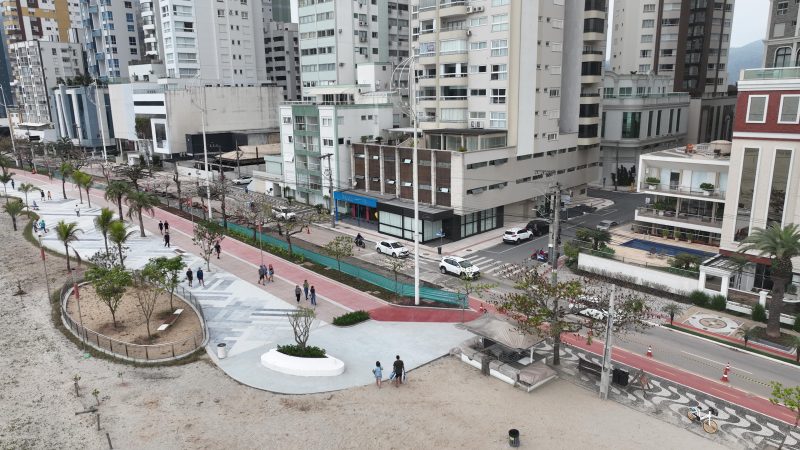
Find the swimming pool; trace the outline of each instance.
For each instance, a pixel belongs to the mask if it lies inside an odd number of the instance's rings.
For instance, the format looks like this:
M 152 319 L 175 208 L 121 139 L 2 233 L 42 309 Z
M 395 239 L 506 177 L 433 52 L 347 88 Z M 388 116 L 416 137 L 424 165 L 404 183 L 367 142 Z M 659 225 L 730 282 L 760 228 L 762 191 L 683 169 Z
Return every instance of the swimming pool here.
M 650 252 L 651 250 L 655 250 L 655 252 L 672 256 L 682 253 L 687 253 L 697 256 L 702 260 L 715 256 L 715 254 L 693 249 L 656 242 L 638 239 L 632 239 L 632 240 L 625 242 L 622 246 L 633 248 Z

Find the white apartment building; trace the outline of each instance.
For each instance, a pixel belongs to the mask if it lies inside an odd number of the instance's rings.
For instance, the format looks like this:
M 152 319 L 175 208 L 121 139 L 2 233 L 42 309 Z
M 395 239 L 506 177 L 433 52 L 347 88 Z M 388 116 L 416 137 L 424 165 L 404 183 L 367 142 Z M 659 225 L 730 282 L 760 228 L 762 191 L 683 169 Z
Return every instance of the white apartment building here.
M 81 0 L 81 13 L 83 20 L 83 43 L 87 59 L 89 73 L 93 78 L 110 79 L 128 78 L 128 66 L 131 61 L 139 60 L 142 56 L 142 46 L 139 37 L 138 22 L 136 16 L 138 10 L 133 0 L 114 1 L 106 0 Z
M 49 96 L 52 89 L 65 80 L 86 73 L 80 44 L 54 42 L 40 40 L 19 42 L 9 45 L 13 75 L 15 94 L 17 101 L 20 125 L 31 124 L 48 124 L 52 123 L 50 100 Z
M 607 70 L 604 75 L 603 86 L 601 137 L 601 152 L 603 164 L 603 186 L 629 186 L 619 177 L 623 174 L 621 167 L 635 179 L 639 163 L 640 156 L 647 153 L 681 146 L 686 143 L 689 120 L 690 97 L 688 93 L 672 92 L 673 81 L 671 76 L 650 74 L 618 74 Z
M 139 7 L 141 18 L 143 41 L 143 52 L 142 59 L 155 60 L 160 60 L 163 56 L 163 36 L 160 17 L 161 13 L 160 0 L 140 0 Z
M 734 0 L 699 1 L 695 0 L 616 0 L 614 4 L 614 27 L 612 31 L 611 70 L 618 73 L 627 73 L 631 72 L 665 74 L 673 76 L 675 83 L 673 91 L 688 92 L 695 98 L 705 93 L 723 93 L 727 91 L 727 63 L 734 4 Z
M 298 24 L 269 21 L 265 21 L 264 30 L 265 62 L 266 79 L 269 83 L 282 87 L 284 100 L 301 100 L 301 84 L 298 35 Z
M 298 0 L 301 78 L 304 88 L 308 87 L 356 84 L 356 66 L 368 62 L 387 62 L 396 65 L 409 56 L 409 0 L 390 1 L 314 0 Z
M 98 150 L 102 149 L 104 143 L 108 146 L 113 145 L 114 130 L 109 105 L 108 87 L 103 87 L 59 84 L 51 93 L 51 113 L 58 136 L 62 138 L 69 138 L 75 146 L 92 149 L 93 155 Z

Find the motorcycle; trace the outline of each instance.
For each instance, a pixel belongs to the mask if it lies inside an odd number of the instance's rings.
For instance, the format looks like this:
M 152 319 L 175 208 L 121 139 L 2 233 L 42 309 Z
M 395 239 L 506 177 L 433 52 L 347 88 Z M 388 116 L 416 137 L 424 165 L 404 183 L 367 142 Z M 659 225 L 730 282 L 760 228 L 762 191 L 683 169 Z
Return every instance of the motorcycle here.
M 366 248 L 365 242 L 363 239 L 359 239 L 357 237 L 354 241 L 356 246 L 361 248 L 364 249 Z
M 534 251 L 532 255 L 531 254 L 531 259 L 534 260 L 541 262 L 547 262 L 549 259 L 549 253 L 541 249 L 537 251 Z

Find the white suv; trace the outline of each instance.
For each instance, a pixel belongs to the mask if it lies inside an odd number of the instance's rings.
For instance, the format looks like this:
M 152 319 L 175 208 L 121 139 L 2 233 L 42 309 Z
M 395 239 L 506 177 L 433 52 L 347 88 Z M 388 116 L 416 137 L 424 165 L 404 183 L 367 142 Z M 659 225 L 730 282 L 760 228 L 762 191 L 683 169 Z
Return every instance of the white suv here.
M 522 241 L 532 239 L 533 235 L 531 231 L 525 228 L 512 228 L 507 230 L 506 230 L 503 236 L 503 241 L 511 243 L 518 243 Z
M 458 276 L 470 279 L 474 279 L 480 277 L 480 269 L 469 260 L 460 257 L 452 256 L 446 256 L 441 261 L 439 267 L 441 273 L 446 274 L 451 273 Z
M 276 206 L 272 208 L 273 215 L 279 219 L 286 220 L 295 220 L 297 215 L 287 207 L 283 206 Z
M 389 255 L 395 257 L 406 257 L 409 255 L 409 251 L 401 244 L 397 241 L 380 241 L 376 246 L 376 251 L 380 254 L 384 254 Z

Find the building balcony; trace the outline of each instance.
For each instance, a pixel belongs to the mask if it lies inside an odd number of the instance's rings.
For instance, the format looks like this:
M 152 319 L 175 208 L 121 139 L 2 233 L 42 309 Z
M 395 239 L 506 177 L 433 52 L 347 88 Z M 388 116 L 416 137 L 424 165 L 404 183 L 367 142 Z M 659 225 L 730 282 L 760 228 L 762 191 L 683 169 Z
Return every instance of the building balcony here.
M 717 233 L 721 232 L 722 224 L 722 219 L 706 215 L 701 215 L 691 214 L 645 207 L 636 208 L 635 215 L 635 220 L 663 225 L 695 229 L 700 231 L 704 231 Z
M 670 196 L 686 198 L 694 198 L 711 201 L 717 201 L 724 202 L 726 197 L 726 191 L 719 189 L 709 190 L 693 189 L 689 187 L 676 185 L 664 184 L 650 184 L 642 182 L 639 187 L 639 192 L 650 192 L 669 195 Z
M 467 38 L 467 32 L 466 28 L 453 27 L 441 28 L 439 35 L 440 40 L 446 40 L 457 39 L 462 40 Z
M 584 42 L 591 41 L 604 42 L 606 41 L 606 37 L 605 33 L 599 32 L 589 31 L 583 33 L 583 38 Z
M 464 0 L 441 0 L 439 4 L 439 17 L 441 18 L 465 15 L 467 14 L 467 5 L 468 1 Z
M 800 78 L 800 67 L 784 67 L 782 68 L 745 69 L 742 73 L 741 80 L 771 80 L 794 79 Z
M 587 62 L 603 62 L 605 59 L 603 51 L 588 50 L 582 53 L 582 61 Z
M 577 145 L 580 146 L 590 146 L 599 145 L 602 139 L 598 136 L 594 136 L 596 137 L 579 137 L 577 141 Z

